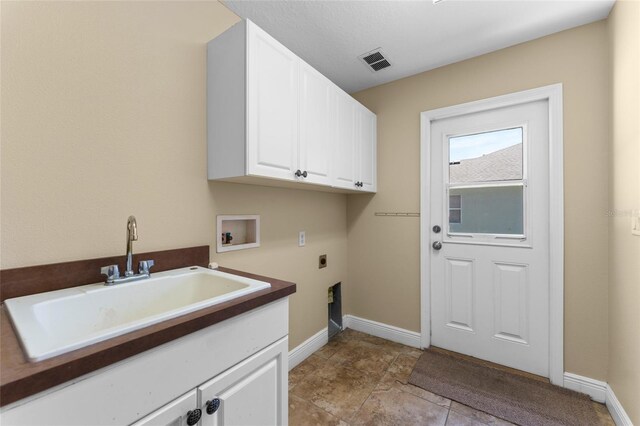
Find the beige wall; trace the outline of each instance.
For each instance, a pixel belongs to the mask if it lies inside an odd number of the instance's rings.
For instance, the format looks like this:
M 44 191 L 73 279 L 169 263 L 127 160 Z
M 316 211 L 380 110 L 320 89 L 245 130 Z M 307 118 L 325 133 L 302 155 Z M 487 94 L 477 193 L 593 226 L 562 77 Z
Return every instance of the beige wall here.
M 346 280 L 347 313 L 419 331 L 419 219 L 374 217 L 374 211 L 419 211 L 419 115 L 421 111 L 559 82 L 565 85 L 565 215 L 566 243 L 565 370 L 598 379 L 608 379 L 635 423 L 640 415 L 632 399 L 638 395 L 640 346 L 637 336 L 637 322 L 639 237 L 630 238 L 628 217 L 606 218 L 607 209 L 639 209 L 638 97 L 632 98 L 634 81 L 637 94 L 638 57 L 631 49 L 638 46 L 638 5 L 617 5 L 611 22 L 588 25 L 361 92 L 355 96 L 379 115 L 379 194 L 350 196 L 223 183 L 206 181 L 205 110 L 205 43 L 239 20 L 218 2 L 1 2 L 2 35 L 0 267 L 7 268 L 118 254 L 124 250 L 124 224 L 129 213 L 138 216 L 140 238 L 134 250 L 143 251 L 212 244 L 212 258 L 224 265 L 298 282 L 298 291 L 291 299 L 291 348 L 326 326 L 326 286 Z M 262 248 L 215 255 L 215 215 L 244 213 L 262 215 Z M 608 33 L 611 37 L 613 81 L 613 138 L 610 176 L 607 171 L 609 102 Z M 329 268 L 317 270 L 317 255 L 329 255 Z M 307 231 L 307 246 L 297 248 L 297 231 Z M 607 362 L 606 338 L 610 339 L 611 361 Z M 608 271 L 611 276 L 611 291 L 607 289 Z
M 126 216 L 137 215 L 140 239 L 133 247 L 138 252 L 211 244 L 214 259 L 223 265 L 297 282 L 298 291 L 291 299 L 291 348 L 326 326 L 326 288 L 338 281 L 346 281 L 346 199 L 345 195 L 208 182 L 206 176 L 206 139 L 205 100 L 206 42 L 237 22 L 239 18 L 217 2 L 1 2 L 2 45 L 1 198 L 1 268 L 9 268 L 124 253 Z M 262 214 L 262 248 L 215 255 L 215 220 L 217 214 L 246 214 Z M 297 231 L 307 231 L 307 247 L 297 248 Z M 317 267 L 317 257 L 328 253 L 329 266 L 321 271 Z
M 561 82 L 564 86 L 565 208 L 565 370 L 601 380 L 606 379 L 607 350 L 607 283 L 607 246 L 608 164 L 608 58 L 606 24 L 601 21 L 356 93 L 355 97 L 378 115 L 378 193 L 372 197 L 350 197 L 348 201 L 348 232 L 349 278 L 351 289 L 351 311 L 355 315 L 416 331 L 420 329 L 419 252 L 419 218 L 374 217 L 374 211 L 419 212 L 419 114 L 423 111 Z
M 640 237 L 631 235 L 630 213 L 640 214 L 640 2 L 618 1 L 608 21 L 611 61 L 611 102 L 612 107 L 609 184 L 610 188 L 610 208 L 613 214 L 609 220 L 609 353 L 608 382 L 635 425 L 640 423 Z

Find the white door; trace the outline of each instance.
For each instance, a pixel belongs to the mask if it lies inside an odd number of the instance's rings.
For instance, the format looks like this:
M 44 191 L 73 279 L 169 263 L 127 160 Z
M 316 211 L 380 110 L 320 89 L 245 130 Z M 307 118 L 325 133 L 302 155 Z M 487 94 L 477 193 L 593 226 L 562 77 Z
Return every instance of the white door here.
M 287 353 L 287 339 L 284 338 L 199 387 L 202 412 L 202 426 L 245 426 L 249 425 L 264 426 L 284 426 L 288 425 Z M 209 414 L 206 407 L 215 400 L 216 409 L 213 413 Z
M 367 191 L 376 192 L 376 157 L 376 135 L 377 131 L 376 126 L 376 115 L 360 105 L 357 112 L 358 120 L 358 139 L 357 153 L 358 169 L 357 180 L 359 183 L 359 189 Z
M 197 392 L 195 389 L 173 401 L 134 423 L 132 426 L 187 426 L 188 415 L 193 413 L 198 407 Z
M 431 129 L 430 158 L 430 246 L 431 317 L 432 345 L 543 376 L 549 377 L 549 163 L 548 99 L 432 121 Z
M 331 185 L 330 168 L 330 161 L 332 150 L 332 144 L 335 138 L 336 120 L 335 96 L 333 84 L 325 77 L 305 63 L 300 63 L 300 123 L 299 168 L 304 175 L 306 171 L 306 176 L 299 177 L 299 181 L 327 185 Z
M 293 180 L 298 160 L 298 72 L 299 60 L 295 55 L 266 33 L 248 21 L 248 67 L 247 102 L 248 106 L 247 165 L 247 174 Z
M 356 164 L 357 129 L 356 102 L 346 94 L 336 90 L 337 131 L 333 159 L 333 168 L 332 173 L 334 182 L 334 186 L 349 189 L 356 189 Z

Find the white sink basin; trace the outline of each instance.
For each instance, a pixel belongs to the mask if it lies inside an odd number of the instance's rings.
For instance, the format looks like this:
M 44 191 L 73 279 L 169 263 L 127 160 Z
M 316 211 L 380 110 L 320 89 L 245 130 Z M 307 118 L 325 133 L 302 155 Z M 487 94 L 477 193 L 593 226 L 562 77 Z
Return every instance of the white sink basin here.
M 129 283 L 106 286 L 101 283 L 93 284 L 5 300 L 5 305 L 24 349 L 30 361 L 39 361 L 169 319 L 270 287 L 268 283 L 200 267 L 190 267 L 152 274 L 150 278 Z

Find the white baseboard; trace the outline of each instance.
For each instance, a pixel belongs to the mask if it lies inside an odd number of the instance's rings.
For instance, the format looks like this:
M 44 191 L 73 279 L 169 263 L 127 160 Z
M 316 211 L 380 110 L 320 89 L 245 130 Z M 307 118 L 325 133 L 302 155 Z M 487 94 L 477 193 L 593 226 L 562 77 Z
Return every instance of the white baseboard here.
M 633 426 L 631 421 L 609 384 L 605 382 L 574 374 L 565 372 L 564 375 L 564 387 L 569 389 L 589 395 L 591 399 L 598 402 L 605 403 L 614 421 L 617 426 Z
M 413 347 L 420 348 L 420 334 L 415 332 L 350 315 L 343 315 L 343 328 L 348 328 L 399 343 Z M 318 350 L 328 343 L 328 327 L 321 330 L 290 351 L 288 358 L 288 370 L 292 369 Z
M 350 315 L 345 315 L 343 318 L 343 327 L 375 336 L 402 344 L 408 346 L 419 348 L 421 344 L 420 333 L 411 331 L 393 326 L 366 319 Z
M 606 395 L 607 383 L 605 382 L 582 376 L 566 372 L 564 374 L 564 387 L 590 396 L 592 400 L 602 403 L 606 402 Z
M 631 420 L 625 411 L 623 407 L 615 395 L 611 387 L 607 383 L 606 388 L 606 405 L 614 421 L 617 426 L 633 426 Z
M 316 351 L 323 347 L 328 341 L 328 328 L 326 327 L 321 330 L 290 351 L 289 350 L 288 363 L 289 363 L 288 368 L 289 371 L 307 358 Z

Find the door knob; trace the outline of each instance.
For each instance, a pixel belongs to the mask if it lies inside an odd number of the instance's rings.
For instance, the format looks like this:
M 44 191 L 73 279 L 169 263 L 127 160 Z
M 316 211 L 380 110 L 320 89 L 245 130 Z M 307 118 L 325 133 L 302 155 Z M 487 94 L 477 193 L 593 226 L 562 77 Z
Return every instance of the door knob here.
M 441 231 L 441 227 L 438 225 L 434 225 L 432 229 L 434 233 L 440 233 Z
M 433 249 L 438 250 L 440 250 L 442 247 L 442 243 L 439 241 L 435 241 L 432 245 Z

